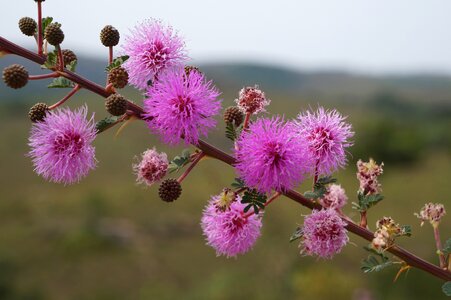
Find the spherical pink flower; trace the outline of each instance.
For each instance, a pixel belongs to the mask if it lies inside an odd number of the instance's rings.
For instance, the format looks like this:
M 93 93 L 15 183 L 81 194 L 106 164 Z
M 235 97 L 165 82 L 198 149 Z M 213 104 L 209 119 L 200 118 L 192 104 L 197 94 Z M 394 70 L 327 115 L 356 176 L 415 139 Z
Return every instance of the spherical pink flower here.
M 256 85 L 253 87 L 247 87 L 242 89 L 239 93 L 239 98 L 235 100 L 238 106 L 243 113 L 256 114 L 260 112 L 265 111 L 265 107 L 270 104 L 270 99 L 265 98 L 265 93 L 259 89 L 260 88 Z
M 330 111 L 326 111 L 323 107 L 319 107 L 316 112 L 307 111 L 298 115 L 298 119 L 296 123 L 301 137 L 309 142 L 310 150 L 318 165 L 318 174 L 325 175 L 329 175 L 339 168 L 345 166 L 346 162 L 346 148 L 352 146 L 353 143 L 349 140 L 354 134 L 351 130 L 351 126 L 343 121 L 346 119 L 335 110 Z
M 326 208 L 340 209 L 345 205 L 346 205 L 348 198 L 345 193 L 345 190 L 339 185 L 335 184 L 331 184 L 331 185 L 327 187 L 327 191 L 326 193 L 320 201 L 321 205 Z
M 83 106 L 77 110 L 73 111 L 66 108 L 50 112 L 42 122 L 34 123 L 31 132 L 29 139 L 29 145 L 31 149 L 28 155 L 32 158 L 36 173 L 51 181 L 59 183 L 71 184 L 77 182 L 96 166 L 95 149 L 92 144 L 96 136 L 96 130 L 93 116 L 87 121 L 87 107 Z
M 159 134 L 164 142 L 171 144 L 178 144 L 183 138 L 186 143 L 197 144 L 198 140 L 201 135 L 206 136 L 208 129 L 214 127 L 216 123 L 213 117 L 218 114 L 221 108 L 220 100 L 218 100 L 219 92 L 213 85 L 211 81 L 206 81 L 204 75 L 200 72 L 194 70 L 186 74 L 184 68 L 175 68 L 160 74 L 159 79 L 153 86 L 148 89 L 147 97 L 144 101 L 144 108 L 146 112 L 144 116 L 149 118 L 148 124 L 151 130 Z
M 329 209 L 324 209 L 322 210 L 315 210 L 309 215 L 305 217 L 303 228 L 303 238 L 300 244 L 301 252 L 310 255 L 316 255 L 323 258 L 331 258 L 334 254 L 339 253 L 349 240 L 346 228 L 345 230 L 346 223 L 341 218 L 335 210 Z
M 208 245 L 213 247 L 216 251 L 217 255 L 224 255 L 228 257 L 235 257 L 239 254 L 243 254 L 251 249 L 260 235 L 262 226 L 261 215 L 257 215 L 253 214 L 249 217 L 245 217 L 243 211 L 245 205 L 241 203 L 241 197 L 238 195 L 236 200 L 229 205 L 229 207 L 224 210 L 217 205 L 220 201 L 220 195 L 212 197 L 204 210 L 201 222 L 201 226 Z
M 130 35 L 126 37 L 125 42 L 123 46 L 125 54 L 130 58 L 123 64 L 129 75 L 129 82 L 136 87 L 142 90 L 146 89 L 149 81 L 154 81 L 155 77 L 163 70 L 176 65 L 181 65 L 187 60 L 187 56 L 184 42 L 171 27 L 165 25 L 160 21 L 151 19 L 145 21 L 137 26 L 132 30 Z
M 149 186 L 156 182 L 161 180 L 167 173 L 168 167 L 168 161 L 166 153 L 159 153 L 154 149 L 149 149 L 142 153 L 142 158 L 140 162 L 132 166 L 137 176 L 137 183 L 143 183 Z
M 235 166 L 239 175 L 245 182 L 247 186 L 255 188 L 261 192 L 269 192 L 273 189 L 277 191 L 281 191 L 289 189 L 300 183 L 306 173 L 312 170 L 312 162 L 307 143 L 296 135 L 295 127 L 289 122 L 285 122 L 279 116 L 271 119 L 262 118 L 251 124 L 247 130 L 243 132 L 237 141 L 236 158 L 237 162 Z

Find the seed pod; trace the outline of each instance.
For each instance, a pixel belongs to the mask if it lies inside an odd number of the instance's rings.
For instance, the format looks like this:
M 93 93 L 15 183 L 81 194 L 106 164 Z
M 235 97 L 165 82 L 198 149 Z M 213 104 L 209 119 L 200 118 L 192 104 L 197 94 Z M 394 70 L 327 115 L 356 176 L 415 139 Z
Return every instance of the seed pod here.
M 54 46 L 60 45 L 63 41 L 65 36 L 64 35 L 63 31 L 61 29 L 61 24 L 57 23 L 50 23 L 46 28 L 44 34 L 44 36 L 48 43 Z
M 226 124 L 231 123 L 235 124 L 235 126 L 238 126 L 242 124 L 244 118 L 244 114 L 242 112 L 238 107 L 234 106 L 233 107 L 229 107 L 225 110 L 224 115 L 224 120 Z
M 180 197 L 182 190 L 182 188 L 180 184 L 177 180 L 173 179 L 167 179 L 162 182 L 162 183 L 159 188 L 159 195 L 162 200 L 166 202 L 172 202 L 176 200 Z
M 120 37 L 119 31 L 111 25 L 107 25 L 101 30 L 100 37 L 101 42 L 104 46 L 109 47 L 115 46 L 119 43 Z
M 14 89 L 18 89 L 24 87 L 28 82 L 28 78 L 29 74 L 27 70 L 23 66 L 16 64 L 10 65 L 12 66 L 6 67 L 3 71 L 3 79 L 6 85 Z
M 30 109 L 28 115 L 31 121 L 35 123 L 39 121 L 43 121 L 46 116 L 47 112 L 49 111 L 48 106 L 44 103 L 37 103 Z
M 118 94 L 111 94 L 106 100 L 105 105 L 106 109 L 110 114 L 114 116 L 118 116 L 122 115 L 126 112 L 128 104 L 128 102 L 126 98 Z
M 65 66 L 71 63 L 72 62 L 77 60 L 77 58 L 76 54 L 72 51 L 68 49 L 63 49 L 62 52 L 64 63 Z
M 19 20 L 19 28 L 23 34 L 24 34 L 28 36 L 33 36 L 35 33 L 37 28 L 37 24 L 35 20 L 32 18 L 28 17 L 24 17 Z
M 127 71 L 122 67 L 117 67 L 110 70 L 108 76 L 108 82 L 112 83 L 115 88 L 119 88 L 119 89 L 123 88 L 128 84 L 129 76 Z

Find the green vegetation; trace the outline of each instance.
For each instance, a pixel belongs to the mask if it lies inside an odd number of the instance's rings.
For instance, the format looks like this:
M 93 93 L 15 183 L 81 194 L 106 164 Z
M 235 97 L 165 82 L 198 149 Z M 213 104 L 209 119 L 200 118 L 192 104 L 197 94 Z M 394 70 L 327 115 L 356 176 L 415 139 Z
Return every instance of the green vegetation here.
M 26 156 L 29 124 L 26 114 L 31 100 L 29 94 L 19 94 L 20 101 L 0 103 L 1 170 L 0 181 L 0 299 L 247 299 L 359 299 L 370 294 L 375 299 L 443 299 L 442 282 L 414 268 L 392 283 L 397 271 L 394 266 L 377 273 L 364 274 L 360 269 L 361 261 L 369 255 L 362 247 L 367 244 L 359 238 L 350 235 L 352 243 L 331 262 L 300 256 L 296 242 L 289 243 L 290 237 L 308 210 L 282 197 L 265 209 L 263 235 L 252 252 L 237 259 L 217 258 L 213 250 L 205 245 L 199 224 L 203 207 L 211 194 L 217 194 L 236 177 L 232 168 L 211 159 L 203 161 L 184 182 L 184 190 L 180 199 L 170 204 L 158 200 L 157 187 L 147 188 L 136 185 L 131 166 L 136 156 L 146 149 L 155 146 L 173 158 L 181 153 L 185 146 L 170 150 L 149 133 L 144 123 L 134 121 L 115 138 L 115 129 L 103 133 L 96 141 L 98 168 L 78 185 L 64 186 L 48 183 L 33 173 L 31 162 Z M 373 100 L 352 103 L 323 101 L 316 96 L 308 97 L 305 91 L 297 98 L 274 94 L 268 89 L 267 94 L 273 100 L 269 111 L 292 117 L 301 109 L 315 106 L 318 101 L 328 107 L 338 107 L 355 126 L 356 136 L 348 170 L 334 175 L 344 187 L 350 199 L 346 210 L 354 219 L 359 218 L 349 203 L 357 201 L 358 182 L 355 178 L 355 163 L 359 158 L 366 159 L 370 156 L 385 161 L 385 173 L 381 178 L 385 200 L 369 211 L 369 226 L 374 229 L 375 220 L 385 215 L 393 217 L 399 223 L 412 225 L 413 237 L 402 239 L 399 243 L 426 259 L 437 262 L 431 227 L 421 227 L 413 213 L 418 211 L 425 202 L 443 202 L 451 212 L 449 176 L 451 161 L 451 119 L 449 104 L 420 102 L 390 94 L 366 95 Z M 106 116 L 99 97 L 83 92 L 72 100 L 71 107 L 88 102 L 98 121 Z M 226 128 L 222 126 L 208 139 L 229 152 L 234 146 L 223 136 Z M 448 214 L 442 224 L 443 242 L 448 238 L 451 218 Z M 236 90 L 226 90 L 224 108 L 231 104 Z M 309 180 L 300 190 L 305 191 L 312 187 Z

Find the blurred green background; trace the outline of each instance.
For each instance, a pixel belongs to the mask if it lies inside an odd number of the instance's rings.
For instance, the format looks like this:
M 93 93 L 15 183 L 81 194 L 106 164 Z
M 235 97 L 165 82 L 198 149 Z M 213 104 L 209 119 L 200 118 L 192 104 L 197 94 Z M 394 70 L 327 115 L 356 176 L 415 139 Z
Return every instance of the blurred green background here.
M 28 109 L 34 102 L 43 101 L 51 104 L 68 91 L 47 90 L 42 82 L 34 82 L 22 90 L 14 92 L 0 83 L 0 259 L 0 299 L 334 299 L 443 299 L 442 282 L 421 271 L 413 269 L 393 283 L 397 268 L 387 269 L 377 274 L 362 274 L 359 262 L 368 255 L 362 248 L 367 243 L 355 236 L 350 236 L 351 243 L 330 262 L 301 256 L 297 244 L 288 242 L 290 236 L 309 211 L 286 198 L 279 199 L 266 210 L 264 221 L 263 234 L 251 252 L 236 259 L 216 258 L 214 250 L 205 245 L 199 223 L 202 210 L 210 196 L 218 193 L 232 182 L 235 174 L 232 168 L 212 159 L 202 162 L 184 182 L 182 197 L 174 203 L 164 203 L 158 198 L 156 186 L 149 188 L 136 185 L 131 166 L 138 155 L 149 147 L 168 152 L 170 157 L 180 153 L 184 147 L 170 149 L 159 142 L 140 121 L 132 123 L 117 137 L 112 129 L 95 140 L 99 167 L 78 185 L 66 186 L 48 183 L 34 173 L 30 160 L 25 156 L 28 150 L 27 139 L 30 126 L 27 116 Z M 348 115 L 356 133 L 354 146 L 349 152 L 349 168 L 336 174 L 352 202 L 358 186 L 355 176 L 355 164 L 358 159 L 374 158 L 385 163 L 385 172 L 381 179 L 385 200 L 369 212 L 369 225 L 373 230 L 375 221 L 382 216 L 391 216 L 399 223 L 412 225 L 413 237 L 399 240 L 399 244 L 430 261 L 437 263 L 431 226 L 421 227 L 413 213 L 418 212 L 423 204 L 430 201 L 444 203 L 450 211 L 451 131 L 451 78 L 436 76 L 367 76 L 333 72 L 317 72 L 303 73 L 267 66 L 235 64 L 200 66 L 223 92 L 223 108 L 232 104 L 242 85 L 258 83 L 272 100 L 269 113 L 280 113 L 291 119 L 300 111 L 320 104 Z M 82 91 L 71 101 L 70 106 L 75 107 L 87 103 L 98 119 L 106 116 L 101 97 Z M 79 71 L 100 83 L 104 82 L 103 63 L 89 58 L 81 58 Z M 218 115 L 220 126 L 209 135 L 209 141 L 230 152 L 232 145 L 223 137 L 224 127 Z M 16 61 L 25 64 L 34 75 L 40 70 L 15 56 L 0 59 L 2 68 Z M 451 216 L 447 216 L 441 225 L 443 241 L 450 236 Z M 140 104 L 142 96 L 130 90 L 123 92 Z M 357 221 L 358 216 L 348 206 L 345 211 Z M 309 179 L 299 190 L 308 189 L 311 184 Z

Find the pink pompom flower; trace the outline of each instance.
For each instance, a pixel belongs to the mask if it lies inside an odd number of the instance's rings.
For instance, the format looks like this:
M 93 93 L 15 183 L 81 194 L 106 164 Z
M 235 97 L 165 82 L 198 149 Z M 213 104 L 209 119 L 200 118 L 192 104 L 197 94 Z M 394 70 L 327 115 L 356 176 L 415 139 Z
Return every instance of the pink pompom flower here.
M 296 136 L 296 130 L 292 123 L 286 122 L 281 117 L 275 117 L 271 119 L 262 118 L 251 124 L 247 131 L 243 131 L 237 142 L 237 148 L 235 152 L 237 162 L 235 166 L 239 175 L 245 182 L 247 186 L 255 188 L 260 192 L 264 193 L 269 192 L 273 189 L 280 192 L 291 188 L 300 183 L 304 177 L 304 175 L 312 170 L 312 160 L 309 152 L 307 143 Z
M 326 208 L 340 209 L 345 205 L 346 205 L 348 198 L 345 193 L 345 190 L 339 185 L 335 184 L 331 184 L 331 185 L 327 187 L 327 191 L 325 195 L 320 200 L 321 205 Z
M 129 82 L 136 87 L 142 90 L 146 89 L 149 81 L 154 81 L 156 76 L 165 69 L 175 66 L 184 64 L 188 57 L 187 56 L 184 42 L 170 26 L 166 26 L 160 21 L 152 19 L 137 25 L 125 39 L 125 44 L 123 45 L 124 53 L 130 57 L 124 64 L 129 76 Z
M 331 209 L 324 209 L 322 210 L 315 210 L 309 215 L 305 217 L 303 228 L 303 238 L 300 243 L 301 253 L 304 253 L 308 255 L 316 255 L 322 258 L 330 259 L 334 255 L 340 252 L 344 246 L 348 243 L 349 239 L 347 235 L 347 231 L 345 228 L 346 224 L 340 217 L 336 211 Z
M 346 163 L 346 149 L 354 144 L 349 139 L 354 135 L 349 124 L 343 121 L 346 119 L 335 110 L 328 111 L 320 106 L 316 112 L 309 111 L 299 114 L 298 118 L 296 122 L 300 135 L 303 139 L 308 141 L 311 153 L 314 157 L 317 164 L 317 173 L 323 175 L 329 175 L 338 169 L 344 167 Z
M 95 152 L 95 148 L 91 145 L 96 136 L 96 131 L 93 115 L 88 121 L 87 116 L 87 107 L 83 106 L 77 110 L 73 111 L 67 108 L 61 109 L 48 113 L 44 121 L 35 123 L 33 125 L 29 139 L 29 145 L 31 149 L 28 154 L 32 159 L 36 173 L 53 182 L 68 184 L 76 183 L 82 178 L 86 176 L 90 170 L 94 169 L 96 165 Z
M 227 257 L 236 257 L 237 255 L 246 253 L 251 249 L 260 235 L 262 226 L 261 215 L 252 215 L 247 218 L 243 212 L 245 205 L 241 203 L 241 197 L 237 195 L 235 201 L 231 202 L 225 209 L 218 204 L 222 203 L 222 195 L 213 196 L 204 210 L 201 222 L 201 226 L 208 245 L 214 248 L 218 256 L 223 255 Z
M 159 79 L 153 86 L 148 89 L 147 97 L 144 101 L 145 116 L 149 119 L 147 122 L 151 130 L 159 134 L 164 142 L 173 145 L 178 144 L 183 138 L 186 143 L 197 144 L 200 136 L 206 136 L 209 129 L 215 126 L 216 122 L 213 117 L 218 114 L 221 108 L 221 101 L 217 98 L 220 94 L 211 81 L 207 81 L 202 73 L 192 69 L 187 75 L 183 68 L 175 68 L 160 74 Z
M 140 162 L 132 166 L 137 176 L 137 182 L 146 184 L 146 185 L 150 186 L 156 182 L 161 180 L 167 173 L 169 163 L 167 157 L 166 153 L 159 153 L 154 149 L 149 149 L 142 153 Z

